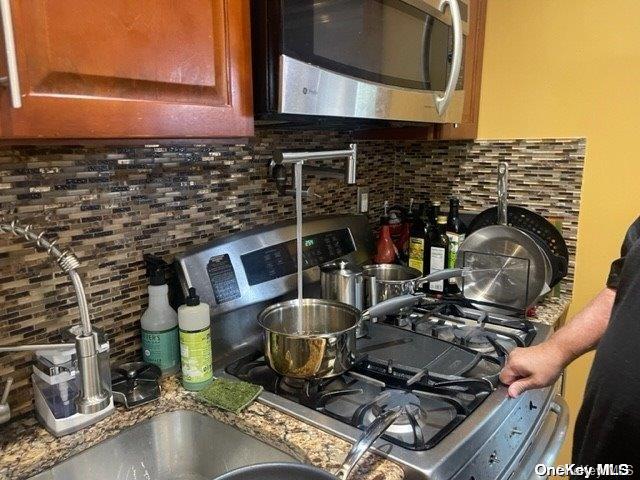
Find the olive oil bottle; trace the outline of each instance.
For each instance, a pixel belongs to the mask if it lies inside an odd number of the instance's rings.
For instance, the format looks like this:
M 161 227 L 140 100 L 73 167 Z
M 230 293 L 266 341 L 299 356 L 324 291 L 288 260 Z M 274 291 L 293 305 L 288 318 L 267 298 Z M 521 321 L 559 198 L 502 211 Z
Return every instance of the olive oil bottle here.
M 437 216 L 437 231 L 430 246 L 429 253 L 429 273 L 440 271 L 446 268 L 450 245 L 448 236 L 446 235 L 447 216 Z M 445 293 L 445 281 L 429 282 L 429 291 L 433 293 L 440 294 Z

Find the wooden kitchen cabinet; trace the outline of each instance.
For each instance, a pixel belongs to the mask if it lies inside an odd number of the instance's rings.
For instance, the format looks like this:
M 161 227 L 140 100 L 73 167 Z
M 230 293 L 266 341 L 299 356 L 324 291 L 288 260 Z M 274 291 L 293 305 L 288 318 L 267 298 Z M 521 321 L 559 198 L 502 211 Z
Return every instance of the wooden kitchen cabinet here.
M 250 16 L 248 0 L 93 0 L 71 1 L 45 0 L 12 0 L 11 6 L 17 65 L 22 104 L 21 108 L 12 108 L 9 89 L 0 90 L 0 136 L 4 139 L 193 138 L 249 136 L 253 134 L 250 39 Z M 6 70 L 7 60 L 3 58 L 1 70 Z
M 436 140 L 475 139 L 477 135 L 479 106 L 480 98 L 487 0 L 469 0 L 469 32 L 465 43 L 464 80 L 465 96 L 462 120 L 459 124 L 431 124 L 420 126 L 398 126 L 391 128 L 384 128 L 365 130 L 357 133 L 357 137 L 363 139 L 418 140 Z

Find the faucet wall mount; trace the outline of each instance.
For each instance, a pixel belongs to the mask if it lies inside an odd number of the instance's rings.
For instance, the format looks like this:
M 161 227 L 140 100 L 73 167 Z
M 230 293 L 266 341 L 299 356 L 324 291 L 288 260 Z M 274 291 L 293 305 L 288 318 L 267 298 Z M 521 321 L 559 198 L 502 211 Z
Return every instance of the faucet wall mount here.
M 275 182 L 280 195 L 295 195 L 295 187 L 294 183 L 295 173 L 295 164 L 299 163 L 303 165 L 302 174 L 311 174 L 327 178 L 334 178 L 343 179 L 347 184 L 352 185 L 356 183 L 357 148 L 357 144 L 350 144 L 349 149 L 342 150 L 308 151 L 276 152 L 269 164 L 269 175 Z M 329 159 L 345 159 L 345 165 L 343 169 L 307 165 L 305 162 L 313 160 L 327 160 Z M 310 189 L 303 189 L 302 195 L 307 196 L 311 194 Z

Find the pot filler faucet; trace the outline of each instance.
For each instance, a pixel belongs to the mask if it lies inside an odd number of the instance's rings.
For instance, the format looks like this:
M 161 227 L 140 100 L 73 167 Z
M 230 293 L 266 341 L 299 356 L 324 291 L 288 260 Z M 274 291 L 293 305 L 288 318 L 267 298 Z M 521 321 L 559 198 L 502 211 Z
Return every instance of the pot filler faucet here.
M 0 348 L 0 352 L 41 351 L 61 350 L 75 348 L 80 378 L 80 391 L 76 401 L 77 410 L 79 414 L 96 416 L 97 419 L 105 417 L 94 415 L 109 409 L 113 409 L 113 405 L 110 392 L 104 388 L 104 380 L 101 376 L 98 360 L 98 336 L 91 326 L 87 303 L 84 288 L 77 270 L 81 264 L 76 256 L 69 250 L 60 250 L 56 245 L 56 241 L 48 241 L 45 237 L 45 231 L 38 234 L 31 231 L 31 225 L 22 226 L 16 221 L 9 223 L 0 222 L 0 232 L 13 234 L 34 243 L 36 247 L 46 250 L 49 255 L 54 258 L 62 270 L 68 274 L 75 290 L 80 316 L 80 329 L 75 338 L 75 343 L 6 346 Z M 6 400 L 7 395 L 3 395 L 0 407 L 0 423 L 8 422 L 10 415 Z M 7 394 L 11 384 L 11 379 L 5 391 Z
M 303 173 L 309 173 L 327 178 L 343 178 L 348 185 L 356 184 L 357 144 L 350 144 L 349 149 L 341 150 L 276 152 L 271 161 L 269 167 L 270 175 L 276 182 L 277 188 L 281 194 L 294 194 L 295 182 L 295 165 L 300 164 L 303 168 Z M 339 158 L 345 158 L 345 164 L 344 169 L 339 169 L 327 167 L 311 166 L 304 163 L 313 160 L 341 159 Z M 293 165 L 293 171 L 294 185 L 288 185 L 287 180 L 286 165 Z M 308 195 L 309 191 L 303 191 L 302 195 Z
M 270 174 L 274 179 L 280 193 L 285 194 L 295 193 L 296 213 L 296 238 L 297 260 L 297 287 L 299 301 L 303 298 L 303 284 L 302 229 L 302 196 L 310 194 L 309 190 L 303 192 L 303 172 L 312 173 L 319 176 L 334 178 L 343 178 L 348 185 L 356 184 L 357 146 L 354 142 L 349 149 L 343 150 L 275 152 L 269 167 Z M 340 159 L 345 157 L 345 165 L 343 170 L 326 167 L 313 167 L 305 164 L 305 162 L 316 160 Z M 286 165 L 292 165 L 294 182 L 293 189 L 287 184 Z

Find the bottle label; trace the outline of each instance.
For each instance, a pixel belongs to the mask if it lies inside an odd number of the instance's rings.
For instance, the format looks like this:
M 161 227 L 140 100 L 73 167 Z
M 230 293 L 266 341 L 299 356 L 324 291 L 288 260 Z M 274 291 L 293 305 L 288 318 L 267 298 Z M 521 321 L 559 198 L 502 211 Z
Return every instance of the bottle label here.
M 178 327 L 162 331 L 149 331 L 142 328 L 142 341 L 143 359 L 144 361 L 158 366 L 163 372 L 178 367 L 180 358 L 179 348 Z
M 460 245 L 464 242 L 465 238 L 465 234 L 460 234 L 453 232 L 446 232 L 450 245 L 448 257 L 447 262 L 447 268 L 455 268 L 456 265 L 457 255 Z M 456 280 L 453 278 L 448 280 L 449 283 L 456 283 Z
M 446 260 L 445 255 L 445 248 L 439 247 L 431 247 L 430 252 L 430 273 L 432 273 L 443 270 L 445 267 Z M 435 282 L 430 282 L 429 286 L 430 290 L 434 291 L 443 292 L 444 290 L 444 281 L 440 280 Z
M 183 381 L 190 383 L 198 383 L 208 381 L 213 377 L 212 364 L 211 329 L 208 327 L 198 331 L 188 331 L 180 330 L 179 333 Z
M 425 242 L 423 238 L 411 237 L 409 244 L 409 266 L 420 271 L 421 275 L 423 272 L 424 264 Z

